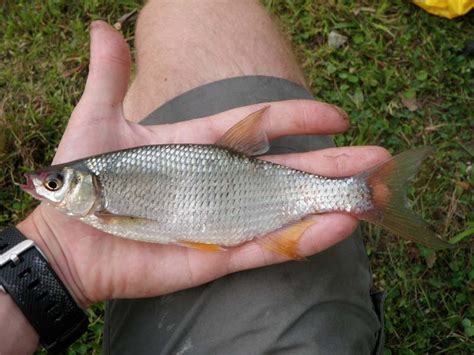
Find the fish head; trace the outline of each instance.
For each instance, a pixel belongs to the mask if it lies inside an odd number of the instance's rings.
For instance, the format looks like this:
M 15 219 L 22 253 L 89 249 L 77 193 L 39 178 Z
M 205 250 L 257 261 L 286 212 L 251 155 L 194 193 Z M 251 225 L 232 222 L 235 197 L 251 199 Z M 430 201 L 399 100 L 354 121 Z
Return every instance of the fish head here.
M 90 173 L 68 167 L 60 167 L 58 166 L 44 169 L 25 174 L 26 183 L 20 186 L 20 188 L 35 198 L 51 205 L 69 215 L 76 216 L 84 216 L 90 213 L 95 205 L 99 195 L 96 188 L 93 175 Z

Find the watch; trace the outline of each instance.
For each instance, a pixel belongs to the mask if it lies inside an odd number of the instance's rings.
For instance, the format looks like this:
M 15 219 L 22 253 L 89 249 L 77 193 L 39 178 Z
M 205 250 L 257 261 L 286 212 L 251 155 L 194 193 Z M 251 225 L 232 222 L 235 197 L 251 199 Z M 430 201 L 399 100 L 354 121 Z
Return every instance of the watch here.
M 0 290 L 9 294 L 39 335 L 41 345 L 49 352 L 55 353 L 63 350 L 70 345 L 87 330 L 88 320 L 86 313 L 78 306 L 64 285 L 50 266 L 45 256 L 32 240 L 26 239 L 17 228 L 11 227 L 0 232 Z

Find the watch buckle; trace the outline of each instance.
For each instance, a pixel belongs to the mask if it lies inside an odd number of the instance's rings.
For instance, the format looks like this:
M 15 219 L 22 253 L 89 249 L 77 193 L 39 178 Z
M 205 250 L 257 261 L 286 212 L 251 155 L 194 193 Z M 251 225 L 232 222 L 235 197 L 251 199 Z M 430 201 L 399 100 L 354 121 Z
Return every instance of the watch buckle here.
M 20 261 L 19 256 L 28 250 L 33 247 L 37 249 L 42 256 L 47 260 L 46 256 L 43 253 L 35 244 L 33 240 L 27 239 L 17 244 L 11 248 L 0 254 L 0 267 L 2 267 L 10 261 L 17 265 Z M 0 284 L 0 292 L 6 293 L 5 288 Z
M 6 263 L 11 262 L 18 264 L 20 255 L 28 250 L 33 247 L 37 249 L 44 258 L 48 261 L 46 257 L 40 249 L 36 245 L 33 240 L 27 239 L 17 244 L 0 255 L 0 267 L 3 267 Z
M 0 255 L 0 267 L 4 266 L 7 263 L 11 261 L 16 264 L 18 264 L 19 260 L 18 256 L 29 249 L 34 246 L 34 242 L 31 240 L 25 240 L 17 244 Z

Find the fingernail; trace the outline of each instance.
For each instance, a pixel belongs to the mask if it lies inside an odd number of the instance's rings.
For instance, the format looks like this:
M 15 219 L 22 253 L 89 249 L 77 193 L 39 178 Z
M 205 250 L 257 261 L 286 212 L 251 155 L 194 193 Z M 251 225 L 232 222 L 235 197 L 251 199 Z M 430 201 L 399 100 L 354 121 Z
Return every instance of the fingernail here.
M 95 31 L 97 28 L 101 26 L 100 22 L 102 21 L 96 20 L 95 20 L 90 23 L 89 28 L 91 32 Z
M 341 108 L 337 106 L 332 104 L 327 104 L 331 107 L 343 117 L 344 119 L 349 120 L 349 115 Z

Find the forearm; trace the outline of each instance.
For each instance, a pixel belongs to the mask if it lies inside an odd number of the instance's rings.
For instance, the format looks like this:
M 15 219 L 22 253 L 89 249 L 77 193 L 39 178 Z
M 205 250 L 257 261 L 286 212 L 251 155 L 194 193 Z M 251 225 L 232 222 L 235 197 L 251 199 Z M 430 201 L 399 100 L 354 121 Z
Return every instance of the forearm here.
M 38 346 L 39 340 L 39 335 L 9 294 L 0 291 L 0 332 L 1 336 L 0 347 L 0 355 L 5 354 L 26 354 L 33 353 Z M 17 229 L 27 238 L 33 240 L 37 246 L 41 249 L 48 259 L 50 265 L 68 289 L 77 303 L 78 299 L 71 289 L 75 289 L 74 285 L 64 276 L 66 267 L 57 261 L 62 259 L 55 256 L 52 252 L 51 248 L 46 245 L 43 239 L 47 233 L 51 232 L 44 224 L 38 225 L 38 219 L 41 218 L 41 211 L 35 210 L 26 220 L 17 225 Z M 47 238 L 51 240 L 50 234 Z M 82 304 L 83 308 L 86 305 Z
M 34 352 L 38 346 L 39 340 L 38 334 L 10 296 L 6 293 L 0 291 L 0 332 L 1 336 L 0 347 L 0 354 L 30 354 Z
M 21 311 L 16 305 L 8 294 L 0 292 L 0 332 L 1 336 L 0 347 L 0 354 L 31 354 L 36 350 L 39 340 L 38 335 L 34 329 L 30 324 Z

